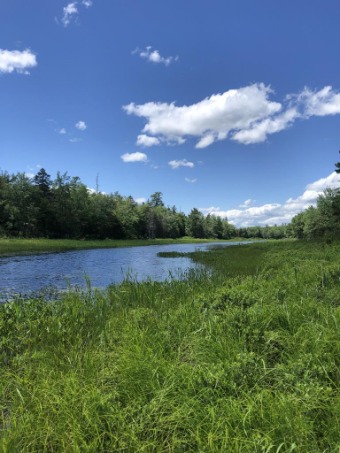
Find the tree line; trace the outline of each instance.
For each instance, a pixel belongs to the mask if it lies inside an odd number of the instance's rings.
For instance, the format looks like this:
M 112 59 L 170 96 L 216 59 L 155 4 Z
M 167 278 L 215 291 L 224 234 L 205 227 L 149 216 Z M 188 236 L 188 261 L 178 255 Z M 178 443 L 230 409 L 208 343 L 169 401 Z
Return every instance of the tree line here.
M 6 172 L 0 173 L 0 235 L 12 237 L 80 238 L 97 239 L 164 238 L 179 238 L 187 235 L 197 238 L 211 238 L 228 239 L 236 235 L 236 230 L 228 221 L 212 215 L 206 217 L 197 209 L 193 209 L 188 216 L 174 207 L 165 207 L 161 192 L 153 193 L 147 202 L 139 204 L 130 196 L 123 196 L 118 193 L 106 194 L 89 190 L 78 177 L 74 177 L 58 172 L 54 180 L 42 167 L 34 177 L 28 177 L 25 173 L 10 174 Z
M 325 239 L 326 241 L 336 239 L 340 239 L 340 193 L 339 189 L 327 189 L 318 199 L 316 207 L 311 206 L 306 210 L 296 215 L 292 220 L 290 226 L 293 236 L 299 239 L 305 239 L 309 240 L 318 239 Z
M 33 178 L 23 173 L 10 174 L 6 172 L 0 172 L 0 236 L 15 237 L 33 237 L 82 239 L 103 239 L 176 238 L 187 236 L 199 238 L 231 239 L 236 237 L 249 238 L 278 239 L 290 237 L 311 239 L 340 237 L 340 189 L 328 189 L 319 198 L 316 207 L 311 207 L 295 216 L 289 225 L 238 228 L 219 216 L 209 214 L 205 217 L 196 207 L 187 215 L 173 207 L 165 206 L 161 192 L 155 192 L 144 204 L 139 204 L 130 196 L 123 196 L 118 193 L 106 194 L 88 189 L 81 181 L 79 177 L 72 177 L 67 174 L 58 172 L 54 180 L 42 167 Z M 340 173 L 340 162 L 335 170 Z
M 335 239 L 340 239 L 340 187 L 333 189 L 327 188 L 318 198 L 316 207 L 311 206 L 306 210 L 296 215 L 292 220 L 289 226 L 291 231 L 291 235 L 299 239 L 316 240 L 322 239 L 327 241 L 331 241 Z M 335 164 L 335 169 L 336 173 L 340 174 L 340 162 Z

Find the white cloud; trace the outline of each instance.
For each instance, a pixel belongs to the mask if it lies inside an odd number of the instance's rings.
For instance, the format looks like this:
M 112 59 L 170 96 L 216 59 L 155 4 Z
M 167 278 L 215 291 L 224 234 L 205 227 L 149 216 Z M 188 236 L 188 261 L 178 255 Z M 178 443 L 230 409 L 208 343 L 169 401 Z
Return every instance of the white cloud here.
M 149 102 L 145 104 L 139 105 L 132 103 L 123 107 L 127 113 L 146 118 L 147 122 L 142 131 L 150 135 L 169 141 L 183 141 L 188 135 L 200 138 L 196 147 L 201 148 L 208 146 L 217 140 L 224 140 L 230 131 L 249 128 L 254 122 L 264 119 L 280 111 L 282 107 L 279 103 L 268 100 L 271 89 L 263 84 L 255 84 L 236 90 L 230 90 L 221 94 L 217 94 L 192 105 L 179 107 L 173 104 Z
M 243 208 L 247 208 L 254 204 L 255 200 L 249 199 L 248 199 L 244 201 L 243 204 L 242 203 L 239 207 Z
M 69 4 L 63 8 L 63 15 L 62 19 L 61 19 L 64 26 L 66 27 L 74 20 L 75 20 L 78 15 L 77 1 Z
M 196 148 L 201 149 L 206 147 L 212 144 L 215 140 L 214 135 L 210 133 L 209 133 L 205 135 L 197 142 L 196 147 Z
M 300 105 L 304 115 L 307 118 L 311 116 L 322 116 L 340 114 L 340 94 L 333 91 L 331 86 L 327 86 L 322 89 L 318 91 L 313 91 L 308 88 L 304 88 L 304 89 L 300 94 L 287 97 L 294 102 L 298 102 Z
M 250 128 L 241 130 L 232 134 L 232 139 L 246 145 L 248 144 L 264 142 L 267 138 L 268 135 L 279 132 L 287 128 L 292 125 L 296 118 L 300 116 L 297 110 L 292 107 L 281 114 L 271 118 L 267 118 L 262 121 L 256 122 L 252 124 Z
M 83 5 L 87 8 L 91 7 L 93 5 L 93 1 L 91 0 L 82 0 L 82 5 Z
M 295 215 L 311 206 L 315 206 L 319 195 L 321 195 L 326 188 L 335 188 L 340 186 L 340 177 L 335 171 L 333 173 L 312 183 L 307 185 L 304 192 L 296 198 L 290 198 L 284 203 L 269 203 L 258 207 L 250 206 L 252 200 L 248 200 L 240 206 L 245 209 L 238 209 L 222 210 L 218 207 L 203 208 L 199 209 L 205 214 L 211 214 L 219 216 L 223 218 L 227 218 L 229 222 L 239 227 L 243 227 L 259 225 L 263 226 L 270 225 L 289 223 Z
M 320 193 L 321 192 L 326 188 L 333 188 L 339 187 L 339 176 L 335 171 L 328 176 L 324 178 L 322 178 L 312 183 L 307 185 L 306 189 L 309 191 L 316 191 Z
M 144 118 L 146 122 L 139 137 L 148 137 L 149 146 L 160 143 L 171 144 L 183 144 L 189 136 L 197 138 L 196 148 L 204 148 L 219 140 L 224 140 L 228 138 L 246 145 L 265 141 L 269 135 L 282 131 L 292 126 L 297 119 L 305 120 L 313 116 L 322 116 L 340 114 L 340 94 L 328 86 L 314 92 L 305 87 L 300 93 L 287 95 L 281 103 L 269 99 L 274 94 L 270 87 L 260 83 L 256 83 L 242 88 L 229 90 L 223 93 L 215 94 L 201 101 L 191 105 L 178 106 L 174 103 L 148 102 L 140 105 L 133 103 L 123 106 L 123 108 L 127 114 Z M 137 144 L 143 144 L 143 140 L 137 138 Z
M 139 134 L 141 135 L 138 135 L 136 144 L 139 146 L 143 146 L 148 147 L 160 144 L 160 140 L 158 138 L 149 136 L 144 134 Z
M 87 192 L 92 195 L 93 194 L 97 194 L 97 193 L 101 194 L 106 195 L 106 192 L 102 191 L 99 191 L 93 188 L 87 187 Z
M 83 121 L 78 121 L 75 125 L 75 127 L 79 130 L 83 131 L 87 129 L 87 126 L 85 122 Z
M 146 162 L 147 160 L 147 155 L 143 153 L 139 152 L 134 152 L 136 153 L 126 153 L 122 155 L 121 156 L 122 161 L 128 163 L 135 162 Z
M 77 21 L 77 20 L 79 13 L 79 6 L 87 8 L 91 7 L 93 5 L 93 1 L 91 0 L 83 0 L 79 1 L 75 1 L 68 4 L 63 9 L 63 15 L 61 19 L 61 21 L 64 26 L 65 27 L 69 26 L 72 22 Z
M 221 212 L 220 207 L 216 207 L 212 206 L 208 208 L 199 208 L 199 210 L 203 212 L 205 215 L 212 214 L 215 212 Z
M 134 200 L 137 204 L 141 204 L 146 203 L 147 199 L 143 197 L 138 197 L 140 198 L 134 198 Z
M 65 128 L 61 128 L 59 131 L 59 134 L 64 135 L 66 134 L 66 129 Z
M 25 171 L 25 176 L 27 176 L 29 178 L 34 178 L 37 172 L 37 170 L 40 170 L 42 168 L 40 164 L 37 164 L 32 167 L 31 166 L 27 166 L 27 171 Z
M 159 64 L 159 63 L 163 64 L 167 66 L 174 61 L 178 61 L 178 57 L 171 57 L 173 56 L 165 57 L 161 56 L 158 50 L 152 50 L 152 46 L 148 46 L 143 50 L 137 48 L 132 52 L 133 54 L 137 53 L 141 58 L 145 59 L 149 62 Z
M 82 139 L 80 138 L 73 137 L 69 139 L 69 142 L 73 143 L 77 143 L 82 141 Z
M 180 167 L 187 167 L 192 168 L 195 166 L 193 162 L 187 161 L 187 159 L 182 159 L 184 160 L 173 160 L 168 162 L 168 164 L 172 169 L 176 169 Z
M 22 51 L 12 51 L 0 49 L 0 73 L 9 73 L 16 72 L 22 74 L 29 74 L 28 69 L 36 66 L 37 62 L 36 55 L 32 53 L 29 49 Z

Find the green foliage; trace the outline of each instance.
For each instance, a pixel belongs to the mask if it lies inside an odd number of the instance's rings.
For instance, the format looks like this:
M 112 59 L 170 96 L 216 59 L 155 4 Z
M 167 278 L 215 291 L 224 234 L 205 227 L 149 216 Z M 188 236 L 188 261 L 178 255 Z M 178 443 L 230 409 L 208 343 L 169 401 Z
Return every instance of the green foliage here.
M 100 451 L 143 452 L 337 452 L 340 446 L 339 422 L 340 414 L 339 373 L 340 275 L 340 244 L 306 243 L 296 241 L 270 242 L 231 247 L 193 255 L 195 260 L 209 265 L 209 271 L 189 272 L 180 282 L 170 278 L 164 283 L 137 283 L 128 278 L 121 285 L 111 286 L 105 291 L 95 291 L 89 284 L 86 292 L 67 292 L 59 302 L 45 302 L 43 298 L 0 305 L 0 452 L 96 452 Z
M 318 198 L 316 207 L 311 206 L 305 211 L 298 214 L 292 219 L 291 223 L 288 227 L 290 237 L 294 237 L 299 239 L 318 240 L 322 239 L 328 242 L 340 239 L 340 186 L 335 189 L 328 188 Z M 335 164 L 336 170 L 335 168 L 336 173 L 340 173 L 340 162 Z
M 197 209 L 193 208 L 188 216 L 187 223 L 187 235 L 197 238 L 203 237 L 205 236 L 204 227 L 204 217 L 202 213 Z
M 310 207 L 305 211 L 300 213 L 292 219 L 290 230 L 293 236 L 300 239 L 317 240 L 322 239 L 326 241 L 332 241 L 340 238 L 340 189 L 326 189 L 323 194 L 318 197 L 317 203 L 316 207 Z
M 229 238 L 235 236 L 236 230 L 225 220 L 211 216 L 206 220 L 201 212 L 194 208 L 195 215 L 200 218 L 200 226 L 193 217 L 177 211 L 175 207 L 165 207 L 161 192 L 156 192 L 150 196 L 150 200 L 142 205 L 138 205 L 131 196 L 124 197 L 117 192 L 110 194 L 92 192 L 82 183 L 78 177 L 71 177 L 66 173 L 62 174 L 58 172 L 56 177 L 53 181 L 45 169 L 40 169 L 34 177 L 30 178 L 22 174 L 10 175 L 6 173 L 0 174 L 0 235 L 12 237 L 42 237 L 56 239 L 114 239 L 179 238 L 185 236 L 187 230 L 195 238 Z
M 0 235 L 7 237 L 39 237 L 65 239 L 132 239 L 179 238 L 186 235 L 196 238 L 229 239 L 237 237 L 243 238 L 278 239 L 293 237 L 300 239 L 323 239 L 329 241 L 340 237 L 340 189 L 328 189 L 319 197 L 316 209 L 312 207 L 294 217 L 289 225 L 259 226 L 236 228 L 225 219 L 211 214 L 204 216 L 196 207 L 187 215 L 177 211 L 175 207 L 165 207 L 162 192 L 154 192 L 146 203 L 138 205 L 130 195 L 125 197 L 116 192 L 111 195 L 90 191 L 79 179 L 59 172 L 53 181 L 45 169 L 41 169 L 32 179 L 21 173 L 10 175 L 5 172 L 0 174 Z

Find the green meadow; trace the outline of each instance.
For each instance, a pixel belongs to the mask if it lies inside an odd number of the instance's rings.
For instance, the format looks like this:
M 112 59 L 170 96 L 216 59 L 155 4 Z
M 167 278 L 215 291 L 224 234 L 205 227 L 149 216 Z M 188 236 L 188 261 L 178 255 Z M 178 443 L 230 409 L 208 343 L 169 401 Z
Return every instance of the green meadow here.
M 57 302 L 40 299 L 13 302 L 0 305 L 0 452 L 231 452 L 297 452 L 340 452 L 340 334 L 340 243 L 329 244 L 294 241 L 278 241 L 230 247 L 191 254 L 192 259 L 206 265 L 206 270 L 189 272 L 179 282 L 170 277 L 165 283 L 146 282 L 137 283 L 128 278 L 121 284 L 102 291 L 92 289 L 89 281 L 87 291 L 68 292 Z

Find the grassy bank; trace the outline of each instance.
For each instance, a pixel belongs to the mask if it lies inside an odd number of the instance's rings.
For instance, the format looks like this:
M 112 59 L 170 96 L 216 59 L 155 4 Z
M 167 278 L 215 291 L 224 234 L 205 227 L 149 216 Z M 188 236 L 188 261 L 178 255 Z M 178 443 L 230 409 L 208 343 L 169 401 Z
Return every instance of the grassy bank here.
M 46 303 L 42 300 L 11 303 L 0 307 L 0 452 L 179 452 L 340 452 L 340 395 L 339 390 L 340 366 L 340 244 L 327 245 L 292 242 L 247 245 L 193 255 L 194 259 L 210 266 L 214 273 L 188 273 L 186 281 L 148 282 L 139 284 L 127 281 L 104 292 L 68 293 L 59 303 Z
M 140 239 L 120 240 L 81 240 L 53 239 L 30 239 L 0 238 L 0 256 L 20 255 L 27 254 L 53 252 L 60 252 L 73 250 L 123 247 L 142 246 L 154 245 L 175 244 L 196 243 L 212 242 L 212 239 L 196 239 L 188 237 L 177 239 L 148 239 L 144 240 Z

